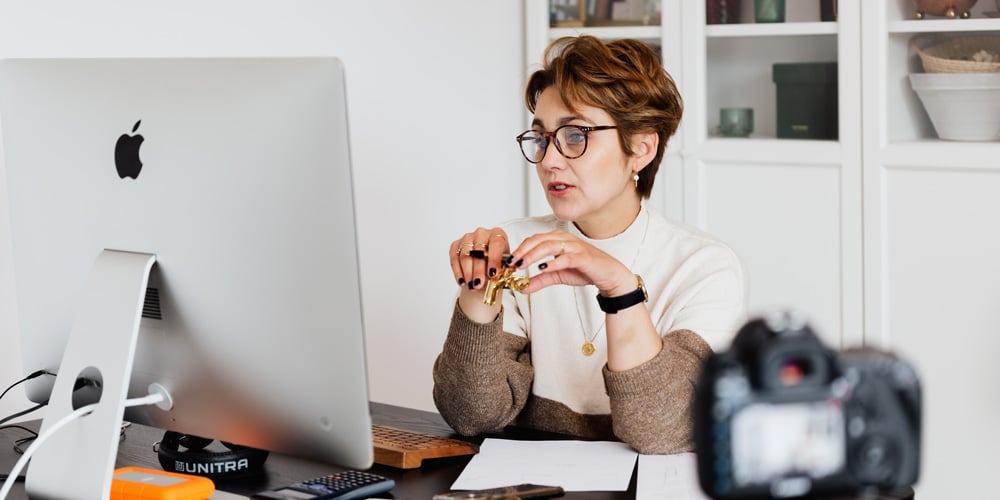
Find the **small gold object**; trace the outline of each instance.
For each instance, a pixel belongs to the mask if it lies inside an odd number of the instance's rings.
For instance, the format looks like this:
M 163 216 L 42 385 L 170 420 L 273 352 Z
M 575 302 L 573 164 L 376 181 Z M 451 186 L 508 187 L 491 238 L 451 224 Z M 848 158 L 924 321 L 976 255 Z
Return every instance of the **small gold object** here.
M 587 341 L 582 345 L 582 351 L 585 356 L 589 356 L 593 355 L 596 349 L 593 342 Z
M 484 295 L 484 304 L 491 306 L 495 304 L 497 296 L 500 290 L 504 288 L 512 289 L 516 291 L 520 291 L 527 287 L 530 281 L 529 277 L 515 275 L 515 270 L 508 267 L 504 267 L 502 272 L 487 282 Z

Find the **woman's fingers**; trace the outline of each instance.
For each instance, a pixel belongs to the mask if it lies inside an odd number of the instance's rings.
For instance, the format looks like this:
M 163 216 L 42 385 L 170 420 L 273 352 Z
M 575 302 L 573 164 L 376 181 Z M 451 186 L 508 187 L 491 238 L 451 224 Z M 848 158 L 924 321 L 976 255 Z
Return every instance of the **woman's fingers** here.
M 514 252 L 515 268 L 524 269 L 535 264 L 540 272 L 531 278 L 531 283 L 523 292 L 530 293 L 552 285 L 559 284 L 575 286 L 586 285 L 594 285 L 601 288 L 616 282 L 619 276 L 629 272 L 627 267 L 612 256 L 569 233 L 559 230 L 546 233 L 540 233 L 527 238 Z
M 488 278 L 492 278 L 498 274 L 502 269 L 504 264 L 503 259 L 505 255 L 509 254 L 510 249 L 506 233 L 498 229 L 493 229 L 488 237 L 488 255 L 486 261 L 486 273 Z
M 583 245 L 584 243 L 564 231 L 558 230 L 550 232 L 533 235 L 524 240 L 513 253 L 513 267 L 524 268 L 551 257 L 559 257 L 573 251 L 574 245 Z
M 469 290 L 481 289 L 485 284 L 487 280 L 494 276 L 501 270 L 503 255 L 509 252 L 509 246 L 506 233 L 498 228 L 480 228 L 454 241 L 449 248 L 452 271 L 456 282 Z

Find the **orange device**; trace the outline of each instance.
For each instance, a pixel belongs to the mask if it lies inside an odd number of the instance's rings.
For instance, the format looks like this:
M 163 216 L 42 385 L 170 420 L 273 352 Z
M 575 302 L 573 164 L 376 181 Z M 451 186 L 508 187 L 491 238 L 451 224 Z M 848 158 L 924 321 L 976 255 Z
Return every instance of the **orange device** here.
M 135 467 L 127 467 L 114 470 L 110 499 L 115 500 L 204 500 L 210 498 L 215 490 L 214 484 L 210 479 L 203 477 Z

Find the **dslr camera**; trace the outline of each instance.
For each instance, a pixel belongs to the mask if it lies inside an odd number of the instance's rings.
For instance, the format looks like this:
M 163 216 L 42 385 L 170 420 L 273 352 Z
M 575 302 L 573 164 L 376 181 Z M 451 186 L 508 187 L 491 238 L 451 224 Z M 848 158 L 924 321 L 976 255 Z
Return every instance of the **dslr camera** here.
M 799 314 L 782 312 L 752 320 L 739 330 L 729 351 L 708 357 L 696 389 L 694 413 L 694 433 L 700 486 L 710 497 L 723 499 L 780 498 L 859 492 L 899 490 L 912 485 L 918 480 L 921 425 L 921 392 L 917 375 L 911 366 L 892 354 L 865 348 L 837 353 L 823 345 Z

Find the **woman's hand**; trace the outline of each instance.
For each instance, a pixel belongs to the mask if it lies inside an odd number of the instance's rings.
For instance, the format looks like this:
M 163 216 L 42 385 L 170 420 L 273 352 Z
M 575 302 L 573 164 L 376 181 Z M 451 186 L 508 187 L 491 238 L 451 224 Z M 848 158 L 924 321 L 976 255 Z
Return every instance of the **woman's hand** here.
M 450 260 L 454 278 L 460 287 L 459 306 L 469 319 L 481 323 L 491 323 L 498 314 L 502 300 L 490 306 L 483 303 L 486 281 L 500 273 L 504 265 L 502 261 L 503 255 L 510 252 L 507 234 L 500 228 L 480 228 L 455 240 L 450 247 Z
M 539 273 L 531 277 L 530 283 L 523 293 L 531 293 L 552 285 L 559 284 L 576 286 L 592 284 L 598 288 L 600 295 L 607 297 L 616 297 L 634 291 L 637 286 L 636 275 L 625 265 L 610 255 L 564 231 L 558 230 L 534 235 L 524 241 L 513 253 L 513 264 L 519 269 L 539 261 Z M 655 357 L 662 348 L 662 341 L 653 325 L 647 309 L 637 306 L 624 309 L 614 314 L 606 314 L 604 332 L 607 342 L 607 368 L 615 372 L 631 369 Z
M 540 273 L 531 277 L 530 285 L 522 292 L 531 293 L 552 285 L 559 284 L 578 286 L 591 284 L 597 287 L 602 296 L 613 297 L 633 291 L 636 286 L 636 278 L 630 269 L 612 256 L 562 230 L 556 230 L 551 232 L 537 234 L 525 239 L 513 253 L 513 265 L 517 268 L 524 268 L 540 261 L 539 267 Z

